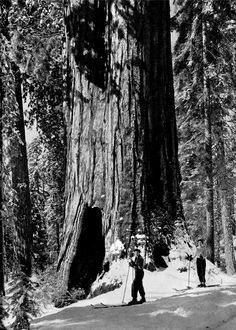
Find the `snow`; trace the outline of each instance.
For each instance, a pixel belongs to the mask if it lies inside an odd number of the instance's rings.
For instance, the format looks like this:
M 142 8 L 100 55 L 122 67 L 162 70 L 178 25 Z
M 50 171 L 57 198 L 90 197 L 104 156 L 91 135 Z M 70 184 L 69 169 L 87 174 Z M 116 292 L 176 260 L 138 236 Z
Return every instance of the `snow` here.
M 167 268 L 151 272 L 145 270 L 144 281 L 143 281 L 146 294 L 147 303 L 140 305 L 136 305 L 124 307 L 114 307 L 95 309 L 89 305 L 94 304 L 103 303 L 108 305 L 121 304 L 124 295 L 124 301 L 127 302 L 131 299 L 130 291 L 133 275 L 132 267 L 129 270 L 127 260 L 119 260 L 113 263 L 109 272 L 101 281 L 106 283 L 115 278 L 118 280 L 122 279 L 123 283 L 121 287 L 112 291 L 102 294 L 93 298 L 79 301 L 67 307 L 60 309 L 53 308 L 43 315 L 32 322 L 32 329 L 44 330 L 49 329 L 113 329 L 159 329 L 163 330 L 170 329 L 178 330 L 191 329 L 222 329 L 229 330 L 236 329 L 236 276 L 227 276 L 207 260 L 206 279 L 208 285 L 219 284 L 221 285 L 203 288 L 197 288 L 198 280 L 196 272 L 195 261 L 191 262 L 190 266 L 190 279 L 188 283 L 188 271 L 179 271 L 184 269 L 188 269 L 189 262 L 183 258 L 174 258 L 173 253 L 172 259 Z M 192 289 L 185 291 L 180 291 L 189 285 Z M 93 285 L 98 287 L 99 281 Z M 127 286 L 125 291 L 126 279 L 127 279 Z M 128 268 L 130 273 L 127 278 Z

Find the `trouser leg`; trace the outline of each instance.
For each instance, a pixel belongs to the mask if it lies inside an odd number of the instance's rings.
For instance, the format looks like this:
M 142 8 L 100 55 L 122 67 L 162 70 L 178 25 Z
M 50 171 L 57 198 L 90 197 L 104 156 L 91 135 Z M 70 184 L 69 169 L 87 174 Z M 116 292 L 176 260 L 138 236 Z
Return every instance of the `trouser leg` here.
M 199 279 L 200 283 L 202 283 L 202 269 L 201 262 L 201 258 L 197 258 L 197 272 Z
M 131 292 L 133 300 L 137 300 L 137 294 L 138 290 L 137 279 L 135 278 L 132 284 Z
M 145 293 L 142 280 L 143 280 L 144 273 L 141 273 L 137 275 L 137 289 L 141 297 L 141 298 L 145 298 Z
M 204 283 L 206 282 L 205 277 L 206 261 L 204 258 L 203 258 L 197 258 L 197 271 L 200 283 L 206 284 Z
M 205 277 L 206 265 L 206 260 L 204 257 L 202 260 L 202 281 L 205 285 L 206 281 Z

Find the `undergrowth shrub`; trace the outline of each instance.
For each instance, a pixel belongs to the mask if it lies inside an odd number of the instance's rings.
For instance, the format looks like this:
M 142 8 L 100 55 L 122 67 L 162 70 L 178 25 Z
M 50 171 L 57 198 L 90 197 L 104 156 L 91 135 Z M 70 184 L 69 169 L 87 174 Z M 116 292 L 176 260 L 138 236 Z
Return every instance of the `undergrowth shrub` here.
M 85 299 L 86 295 L 84 290 L 80 288 L 76 289 L 75 288 L 70 291 L 63 289 L 59 290 L 61 291 L 55 292 L 52 302 L 53 301 L 55 307 L 60 308 L 67 306 L 78 301 L 79 300 Z
M 35 299 L 40 306 L 40 310 L 48 307 L 52 302 L 54 297 L 61 289 L 61 282 L 59 278 L 59 274 L 57 273 L 56 268 L 53 264 L 51 266 L 47 268 L 42 272 L 38 272 L 36 278 L 38 285 L 35 291 Z
M 7 317 L 8 315 L 4 307 L 3 308 L 4 302 L 5 304 L 4 298 L 1 294 L 0 297 L 0 328 L 1 330 L 5 330 L 6 329 L 3 324 L 3 319 Z
M 34 299 L 35 286 L 31 279 L 22 272 L 18 272 L 13 275 L 12 279 L 9 284 L 9 288 L 10 302 L 8 312 L 10 316 L 11 314 L 13 318 L 13 322 L 10 327 L 15 330 L 19 330 L 23 329 L 27 330 L 30 329 L 30 321 L 31 317 L 37 315 L 37 305 Z
M 56 270 L 55 265 L 52 265 L 43 271 L 37 274 L 37 281 L 38 285 L 35 291 L 35 299 L 40 307 L 41 310 L 46 308 L 53 303 L 55 307 L 61 308 L 62 307 L 67 306 L 77 301 L 86 298 L 84 289 L 73 289 L 69 292 L 66 287 L 62 285 L 61 280 L 59 274 Z

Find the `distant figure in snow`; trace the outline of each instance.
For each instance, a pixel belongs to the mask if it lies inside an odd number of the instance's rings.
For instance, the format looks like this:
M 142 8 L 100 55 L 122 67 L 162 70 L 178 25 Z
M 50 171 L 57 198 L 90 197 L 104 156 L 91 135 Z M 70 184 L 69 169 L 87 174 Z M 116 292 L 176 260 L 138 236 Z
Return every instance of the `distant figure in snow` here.
M 107 271 L 108 273 L 110 269 L 110 263 L 108 259 L 106 259 L 103 265 L 103 270 L 100 276 L 99 275 L 99 279 L 102 279 Z
M 135 277 L 133 281 L 131 290 L 132 300 L 128 303 L 129 305 L 146 302 L 145 296 L 145 292 L 143 286 L 142 279 L 143 281 L 144 272 L 143 268 L 144 264 L 144 260 L 140 254 L 140 250 L 136 248 L 134 251 L 134 260 L 131 260 L 129 264 L 129 265 L 135 269 Z M 137 295 L 139 291 L 140 297 L 141 295 L 141 300 L 137 301 Z
M 198 242 L 195 253 L 196 259 L 197 273 L 199 278 L 200 284 L 197 286 L 201 287 L 205 287 L 206 285 L 205 273 L 206 269 L 206 261 L 205 256 L 206 258 L 205 248 L 203 244 L 203 239 L 199 239 Z

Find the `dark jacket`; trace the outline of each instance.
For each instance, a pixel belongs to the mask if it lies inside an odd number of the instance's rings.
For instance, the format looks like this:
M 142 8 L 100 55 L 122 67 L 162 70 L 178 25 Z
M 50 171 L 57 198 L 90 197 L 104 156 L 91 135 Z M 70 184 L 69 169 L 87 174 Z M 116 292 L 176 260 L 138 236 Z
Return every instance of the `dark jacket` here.
M 130 266 L 134 268 L 135 270 L 135 274 L 139 273 L 143 273 L 144 260 L 141 255 L 138 255 L 135 259 L 130 261 Z

